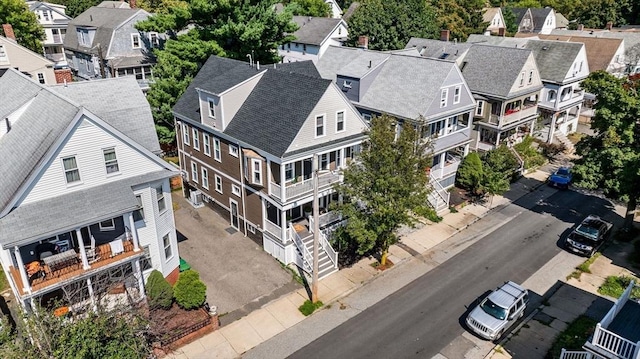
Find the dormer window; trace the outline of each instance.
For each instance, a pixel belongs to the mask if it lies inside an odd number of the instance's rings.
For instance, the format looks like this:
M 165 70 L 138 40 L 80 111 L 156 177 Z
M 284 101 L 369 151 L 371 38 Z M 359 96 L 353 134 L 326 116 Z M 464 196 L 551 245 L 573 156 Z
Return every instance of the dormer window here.
M 441 92 L 440 108 L 446 107 L 447 106 L 448 90 L 449 89 L 442 89 Z
M 159 46 L 159 41 L 158 34 L 154 32 L 152 32 L 149 34 L 150 46 L 153 48 L 158 48 Z
M 141 47 L 140 35 L 136 33 L 132 34 L 131 33 L 132 41 L 132 45 L 133 49 L 137 49 Z
M 556 100 L 557 92 L 554 90 L 550 90 L 548 93 L 547 97 L 547 101 L 554 101 Z
M 78 43 L 82 46 L 88 47 L 92 44 L 90 44 L 89 35 L 89 31 L 86 29 L 77 29 L 77 31 Z
M 214 118 L 215 118 L 215 100 L 210 98 L 206 101 L 208 101 L 208 113 L 209 117 Z

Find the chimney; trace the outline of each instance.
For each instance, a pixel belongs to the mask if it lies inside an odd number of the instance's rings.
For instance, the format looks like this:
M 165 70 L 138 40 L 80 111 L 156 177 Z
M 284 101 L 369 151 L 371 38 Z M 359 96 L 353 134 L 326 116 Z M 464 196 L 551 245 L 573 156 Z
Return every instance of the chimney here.
M 358 39 L 357 47 L 359 48 L 368 49 L 368 36 L 359 36 Z
M 61 84 L 62 83 L 66 84 L 68 82 L 72 82 L 73 80 L 72 78 L 72 74 L 71 70 L 67 68 L 68 69 L 62 69 L 54 70 L 55 79 L 57 84 Z
M 498 29 L 498 36 L 500 36 L 504 37 L 506 33 L 506 28 L 502 27 Z
M 11 24 L 3 24 L 2 26 L 4 34 L 5 37 L 13 40 L 16 41 L 16 37 Z
M 613 23 L 610 21 L 606 23 L 606 30 L 612 30 Z
M 133 9 L 137 8 L 136 0 L 129 0 L 129 5 L 131 9 Z
M 584 26 L 583 24 L 579 24 L 577 27 L 578 32 L 579 31 L 583 31 L 584 30 Z
M 440 40 L 448 42 L 449 40 L 450 35 L 450 31 L 448 30 L 441 30 L 440 35 Z

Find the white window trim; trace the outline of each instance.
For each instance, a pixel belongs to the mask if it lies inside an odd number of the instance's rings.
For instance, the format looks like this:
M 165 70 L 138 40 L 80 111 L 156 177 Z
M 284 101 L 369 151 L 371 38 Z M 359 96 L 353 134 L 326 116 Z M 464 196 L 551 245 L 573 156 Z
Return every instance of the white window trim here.
M 134 49 L 138 49 L 142 47 L 142 43 L 141 38 L 139 33 L 132 33 L 131 36 L 131 40 L 132 48 Z M 135 45 L 135 41 L 134 40 L 137 36 L 138 42 L 138 46 Z
M 184 123 L 182 124 L 183 140 L 183 144 L 188 145 L 190 145 L 189 132 L 188 126 Z
M 166 201 L 164 189 L 163 185 L 158 185 L 160 186 L 155 187 L 156 197 L 156 203 L 158 210 L 158 214 L 161 215 L 167 211 L 168 209 Z M 161 211 L 160 208 L 159 204 L 162 200 L 163 203 L 165 208 Z M 158 189 L 160 189 L 160 198 L 158 195 Z
M 446 88 L 441 90 L 440 107 L 441 108 L 446 107 L 448 102 L 448 88 Z
M 171 242 L 171 238 L 169 232 L 162 237 L 163 245 L 163 254 L 165 257 L 165 261 L 167 262 L 174 257 L 174 251 Z M 166 255 L 167 248 L 170 248 L 171 255 L 168 257 Z M 167 242 L 168 244 L 169 245 L 165 245 L 165 238 L 169 240 Z
M 256 232 L 256 227 L 254 225 L 250 224 L 247 223 L 247 229 L 250 233 L 255 234 Z
M 262 167 L 262 160 L 253 158 L 251 158 L 251 175 L 252 173 L 251 179 L 251 183 L 254 184 L 261 185 L 263 184 Z M 260 181 L 255 181 L 255 175 L 257 171 L 260 177 Z M 255 167 L 256 162 L 258 165 L 258 170 L 256 171 Z
M 215 182 L 215 189 L 217 193 L 223 194 L 223 188 L 222 177 L 216 174 L 215 176 L 214 174 Z
M 134 212 L 139 212 L 141 218 L 135 221 L 138 222 L 146 222 L 146 219 L 144 211 L 144 205 L 143 201 L 142 194 L 138 194 L 136 195 L 135 196 L 137 201 L 139 202 L 140 208 L 137 209 L 132 212 L 136 213 Z
M 80 175 L 78 159 L 76 155 L 69 155 L 71 156 L 66 156 L 61 158 L 61 164 L 63 171 L 64 180 L 66 185 L 69 186 L 73 186 L 78 185 L 83 183 L 81 173 Z M 67 170 L 64 165 L 64 160 L 70 158 L 74 158 L 76 163 L 76 165 L 75 169 L 73 169 Z M 67 182 L 67 172 L 74 171 L 74 170 L 78 172 L 78 174 L 79 180 L 71 182 Z
M 160 42 L 159 35 L 157 32 L 149 32 L 148 35 L 150 46 L 151 48 L 155 48 L 159 47 Z M 153 37 L 154 35 L 157 43 L 155 44 L 154 45 Z
M 314 121 L 314 138 L 320 138 L 326 136 L 326 114 L 319 114 L 321 115 L 316 115 Z M 322 135 L 318 135 L 318 122 L 317 122 L 319 118 L 322 118 Z
M 241 196 L 241 192 L 240 187 L 234 184 L 232 184 L 232 193 L 237 196 L 239 197 Z
M 201 166 L 201 173 L 202 187 L 206 189 L 210 189 L 209 188 L 208 171 L 206 167 L 205 166 Z
M 198 174 L 197 163 L 193 161 L 191 161 L 191 181 L 196 182 L 194 183 L 199 183 L 198 178 Z
M 112 217 L 111 219 L 104 220 L 99 222 L 99 227 L 100 231 L 111 231 L 115 230 L 115 222 Z M 103 226 L 102 223 L 107 221 L 111 221 L 111 225 L 109 226 Z
M 221 162 L 221 143 L 219 139 L 218 138 L 214 138 L 213 145 L 214 148 L 213 149 L 214 159 L 219 162 Z
M 207 98 L 207 102 L 208 116 L 211 118 L 215 118 L 215 106 L 216 106 L 214 98 Z M 213 107 L 210 105 L 213 104 Z
M 478 116 L 483 116 L 484 108 L 484 100 L 478 100 L 477 103 L 475 111 L 475 115 Z
M 336 112 L 336 121 L 335 132 L 338 133 L 344 132 L 346 129 L 346 112 L 345 110 L 341 110 Z M 338 127 L 338 114 L 339 114 L 342 113 L 342 130 L 339 130 Z
M 453 103 L 456 104 L 460 103 L 461 99 L 461 86 L 456 86 L 454 89 L 454 96 Z M 457 91 L 457 95 L 456 93 Z
M 295 164 L 293 163 L 286 163 L 285 165 L 284 163 L 285 181 L 288 182 L 292 182 L 295 177 Z M 287 167 L 290 167 L 291 169 L 291 176 L 289 179 L 287 176 Z
M 193 149 L 196 150 L 200 150 L 199 133 L 198 129 L 197 129 L 194 127 L 192 127 L 193 146 Z
M 103 159 L 105 167 L 105 172 L 108 177 L 111 176 L 116 175 L 121 173 L 119 165 L 117 151 L 116 153 L 115 147 L 109 147 L 107 148 L 103 148 Z M 113 150 L 115 156 L 115 165 L 117 166 L 118 170 L 114 172 L 108 172 L 108 166 L 107 161 L 104 157 L 105 155 L 105 151 L 112 150 Z
M 234 157 L 238 157 L 239 155 L 239 150 L 237 146 L 229 144 L 228 146 L 229 150 L 229 154 Z
M 524 82 L 525 76 L 525 72 L 523 72 L 525 71 L 521 72 L 520 76 L 520 80 L 519 85 L 520 87 L 524 86 L 525 80 Z
M 211 157 L 211 147 L 210 138 L 209 134 L 208 134 L 203 131 L 203 150 L 204 154 L 210 157 Z

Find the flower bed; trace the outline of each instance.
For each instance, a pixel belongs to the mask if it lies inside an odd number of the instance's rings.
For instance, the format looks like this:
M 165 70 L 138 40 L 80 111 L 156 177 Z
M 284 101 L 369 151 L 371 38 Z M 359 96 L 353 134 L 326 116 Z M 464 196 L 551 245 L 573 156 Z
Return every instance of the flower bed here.
M 166 347 L 188 335 L 212 324 L 212 319 L 208 312 L 202 308 L 195 310 L 184 310 L 174 303 L 171 308 L 167 310 L 159 309 L 152 310 L 150 313 L 151 327 L 151 333 L 154 342 L 159 343 L 161 347 Z

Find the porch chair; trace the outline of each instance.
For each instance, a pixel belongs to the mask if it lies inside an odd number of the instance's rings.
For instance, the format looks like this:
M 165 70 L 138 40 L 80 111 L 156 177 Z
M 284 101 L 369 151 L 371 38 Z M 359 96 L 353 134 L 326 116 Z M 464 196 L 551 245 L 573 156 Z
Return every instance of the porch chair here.
M 91 264 L 99 259 L 98 252 L 96 247 L 96 243 L 95 238 L 91 235 L 90 242 L 90 246 L 85 246 L 85 250 L 87 255 L 87 259 Z

